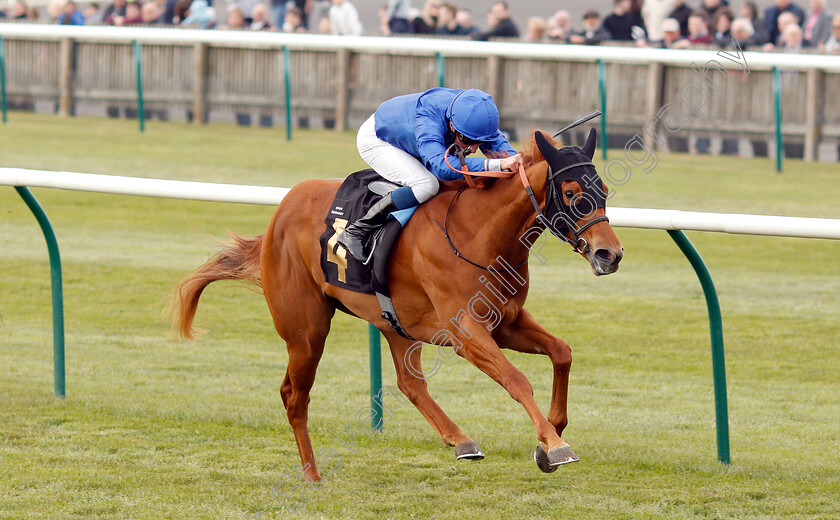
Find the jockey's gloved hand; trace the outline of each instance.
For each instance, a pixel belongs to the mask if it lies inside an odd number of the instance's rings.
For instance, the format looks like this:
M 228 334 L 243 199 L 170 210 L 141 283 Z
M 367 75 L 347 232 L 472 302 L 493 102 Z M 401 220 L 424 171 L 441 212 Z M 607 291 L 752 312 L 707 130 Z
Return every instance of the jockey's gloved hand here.
M 512 156 L 501 159 L 500 168 L 504 171 L 513 171 L 518 170 L 519 166 L 523 164 L 521 154 L 517 154 Z

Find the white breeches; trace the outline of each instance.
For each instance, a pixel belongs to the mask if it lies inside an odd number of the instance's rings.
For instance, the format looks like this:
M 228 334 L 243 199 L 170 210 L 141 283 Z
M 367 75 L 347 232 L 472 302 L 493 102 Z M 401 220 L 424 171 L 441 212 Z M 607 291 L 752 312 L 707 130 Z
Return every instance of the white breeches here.
M 374 115 L 371 115 L 361 126 L 357 135 L 357 146 L 361 156 L 380 176 L 399 185 L 411 187 L 414 195 L 418 202 L 422 203 L 433 197 L 439 191 L 439 181 L 419 160 L 410 154 L 390 144 L 376 136 Z

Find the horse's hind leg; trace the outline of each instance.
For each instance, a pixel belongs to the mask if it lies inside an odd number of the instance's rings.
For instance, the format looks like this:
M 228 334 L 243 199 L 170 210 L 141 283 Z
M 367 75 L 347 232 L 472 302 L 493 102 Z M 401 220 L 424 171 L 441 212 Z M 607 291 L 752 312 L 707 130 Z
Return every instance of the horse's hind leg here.
M 263 289 L 278 333 L 286 341 L 289 358 L 286 374 L 281 387 L 281 395 L 295 438 L 306 478 L 311 481 L 319 481 L 321 477 L 317 467 L 307 425 L 309 397 L 334 312 L 334 308 L 324 298 L 311 281 L 296 280 L 294 276 L 283 276 L 282 288 L 276 274 L 267 274 L 264 270 Z M 297 288 L 296 294 L 291 294 L 292 288 Z
M 426 381 L 422 376 L 421 358 L 421 348 L 412 348 L 413 343 L 392 331 L 384 331 L 383 333 L 388 341 L 396 369 L 398 387 L 416 407 L 438 433 L 445 444 L 456 447 L 456 458 L 480 459 L 484 456 L 477 444 L 458 427 L 445 413 L 429 394 Z

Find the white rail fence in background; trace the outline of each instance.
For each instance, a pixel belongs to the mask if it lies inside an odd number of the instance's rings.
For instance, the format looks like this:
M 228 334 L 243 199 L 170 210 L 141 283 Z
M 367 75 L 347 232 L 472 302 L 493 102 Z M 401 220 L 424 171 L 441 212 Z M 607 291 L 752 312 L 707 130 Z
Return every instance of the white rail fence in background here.
M 14 168 L 0 168 L 0 185 L 38 187 L 116 194 L 236 203 L 277 205 L 289 191 L 289 188 L 227 184 L 131 177 L 60 171 L 49 171 Z M 785 237 L 840 239 L 840 219 L 830 219 L 761 215 L 694 212 L 675 210 L 608 207 L 607 212 L 612 226 L 666 230 L 685 230 Z

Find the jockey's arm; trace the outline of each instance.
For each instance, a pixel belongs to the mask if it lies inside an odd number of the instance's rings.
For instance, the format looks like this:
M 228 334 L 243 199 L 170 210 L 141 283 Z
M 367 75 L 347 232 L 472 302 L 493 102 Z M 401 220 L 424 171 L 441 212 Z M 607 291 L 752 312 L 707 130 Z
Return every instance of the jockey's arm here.
M 467 169 L 474 172 L 491 171 L 497 171 L 501 169 L 509 169 L 513 170 L 522 159 L 510 146 L 500 131 L 497 139 L 484 146 L 482 152 L 490 158 L 469 157 L 465 158 Z M 426 133 L 418 138 L 418 147 L 424 166 L 439 179 L 446 181 L 464 179 L 463 174 L 453 171 L 445 162 L 446 147 L 443 136 L 438 134 Z M 456 168 L 461 169 L 460 162 L 452 155 L 449 159 L 451 165 Z M 501 155 L 509 155 L 502 159 Z M 500 157 L 492 157 L 496 154 Z

